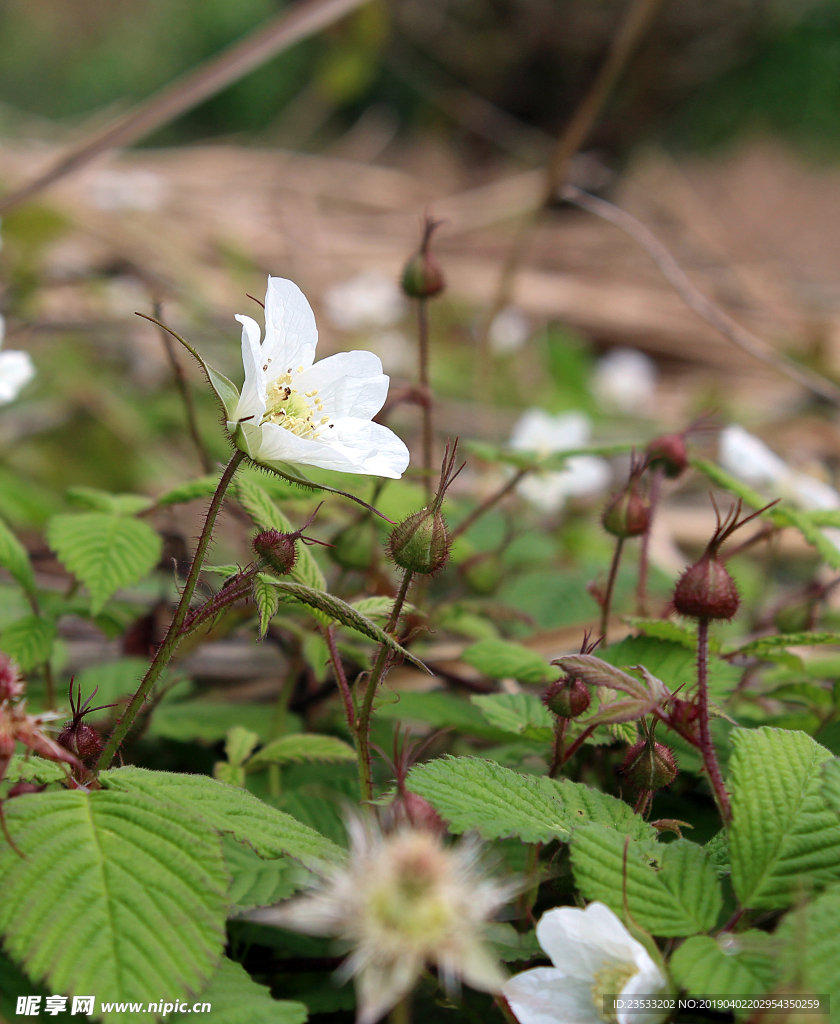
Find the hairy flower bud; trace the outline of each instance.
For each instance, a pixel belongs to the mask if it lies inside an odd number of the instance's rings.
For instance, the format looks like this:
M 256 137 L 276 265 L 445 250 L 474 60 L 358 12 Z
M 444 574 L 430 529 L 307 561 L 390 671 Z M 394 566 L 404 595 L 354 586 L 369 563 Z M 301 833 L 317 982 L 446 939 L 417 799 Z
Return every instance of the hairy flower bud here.
M 442 513 L 438 510 L 423 508 L 406 519 L 393 530 L 389 539 L 388 550 L 390 556 L 397 565 L 407 570 L 428 575 L 436 573 L 445 565 L 448 558 L 450 543 L 447 527 Z
M 300 538 L 300 533 L 282 533 L 274 528 L 257 534 L 252 541 L 252 545 L 256 553 L 279 575 L 286 575 L 293 569 L 297 558 L 296 542 Z
M 735 582 L 723 564 L 718 560 L 716 552 L 707 550 L 699 561 L 687 568 L 680 577 L 674 590 L 673 603 L 678 613 L 693 618 L 715 620 L 730 620 L 736 613 L 740 604 L 740 599 Z
M 646 448 L 646 453 L 649 466 L 653 468 L 662 468 L 666 476 L 673 478 L 677 477 L 688 467 L 688 457 L 684 434 L 669 434 L 659 436 L 651 441 Z
M 364 571 L 370 568 L 375 562 L 376 551 L 372 526 L 369 520 L 363 519 L 362 521 L 353 523 L 339 531 L 333 538 L 329 550 L 330 557 L 343 569 Z
M 58 744 L 75 754 L 83 764 L 89 767 L 95 763 L 104 745 L 103 739 L 95 728 L 82 721 L 73 721 L 66 725 L 58 737 Z
M 641 789 L 652 791 L 669 785 L 677 775 L 678 769 L 674 754 L 667 746 L 649 737 L 633 745 L 629 750 L 619 770 L 633 785 Z
M 602 516 L 602 524 L 607 532 L 619 538 L 628 538 L 642 535 L 646 532 L 650 519 L 650 501 L 638 492 L 636 481 L 632 479 L 627 488 L 611 499 Z
M 589 708 L 591 702 L 591 698 L 587 685 L 580 679 L 565 677 L 553 683 L 543 697 L 543 703 L 556 716 L 569 719 L 577 718 Z

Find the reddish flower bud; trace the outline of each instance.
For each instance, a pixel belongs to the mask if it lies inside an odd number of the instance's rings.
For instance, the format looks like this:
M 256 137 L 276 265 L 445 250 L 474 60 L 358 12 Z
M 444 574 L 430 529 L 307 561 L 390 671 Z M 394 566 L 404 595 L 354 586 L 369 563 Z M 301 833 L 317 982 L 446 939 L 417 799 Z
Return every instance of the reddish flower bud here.
M 679 614 L 698 619 L 703 618 L 713 620 L 730 620 L 736 613 L 740 604 L 740 597 L 734 580 L 725 567 L 718 559 L 716 553 L 707 550 L 698 562 L 687 568 L 680 577 L 674 590 L 673 603 Z
M 602 524 L 607 531 L 616 537 L 623 538 L 639 536 L 646 532 L 650 519 L 650 502 L 638 492 L 636 480 L 631 480 L 627 487 L 610 501 L 602 516 Z
M 409 823 L 415 828 L 422 829 L 441 835 L 445 834 L 447 830 L 446 824 L 430 802 L 423 797 L 408 790 L 404 790 L 396 799 L 401 802 L 401 806 Z
M 286 575 L 293 569 L 297 558 L 296 541 L 300 538 L 300 533 L 282 533 L 274 528 L 257 534 L 252 541 L 252 545 L 256 553 L 279 575 Z
M 659 789 L 671 783 L 679 771 L 674 754 L 668 747 L 647 737 L 630 748 L 619 770 L 633 785 L 641 789 L 652 791 Z
M 425 299 L 433 297 L 443 291 L 445 287 L 445 279 L 440 265 L 435 257 L 430 253 L 421 251 L 414 255 L 407 263 L 404 269 L 401 282 L 403 291 L 409 296 L 420 299 Z
M 58 737 L 58 742 L 61 746 L 75 754 L 85 765 L 90 766 L 96 761 L 104 745 L 102 738 L 98 732 L 91 726 L 81 721 L 76 724 L 71 723 L 66 725 Z
M 662 468 L 668 478 L 676 478 L 688 467 L 688 457 L 684 434 L 670 434 L 657 437 L 650 442 L 646 449 L 648 465 L 653 468 Z
M 580 716 L 589 708 L 591 701 L 591 696 L 585 683 L 579 679 L 565 677 L 552 684 L 542 699 L 546 707 L 555 715 L 562 718 L 572 719 Z
M 448 558 L 450 544 L 448 530 L 442 513 L 438 510 L 425 508 L 410 516 L 396 527 L 391 534 L 388 546 L 388 553 L 395 563 L 402 568 L 415 572 L 428 575 L 436 573 L 445 565 Z

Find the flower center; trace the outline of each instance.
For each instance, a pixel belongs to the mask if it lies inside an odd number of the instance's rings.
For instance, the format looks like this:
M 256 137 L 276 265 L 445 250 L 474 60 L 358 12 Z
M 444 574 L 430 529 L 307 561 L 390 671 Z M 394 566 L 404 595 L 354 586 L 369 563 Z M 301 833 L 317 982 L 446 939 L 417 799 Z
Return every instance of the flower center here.
M 318 416 L 323 410 L 323 405 L 318 398 L 318 389 L 303 393 L 294 388 L 291 368 L 268 387 L 266 411 L 260 423 L 272 422 L 289 430 L 297 436 L 314 440 L 318 438 L 320 428 L 329 422 L 329 415 Z M 297 372 L 303 371 L 301 366 Z
M 592 997 L 595 1008 L 602 1020 L 615 1024 L 617 1018 L 614 1011 L 604 1011 L 604 996 L 618 997 L 628 982 L 637 972 L 635 965 L 624 963 L 617 964 L 604 961 L 602 970 L 594 972 L 591 990 Z

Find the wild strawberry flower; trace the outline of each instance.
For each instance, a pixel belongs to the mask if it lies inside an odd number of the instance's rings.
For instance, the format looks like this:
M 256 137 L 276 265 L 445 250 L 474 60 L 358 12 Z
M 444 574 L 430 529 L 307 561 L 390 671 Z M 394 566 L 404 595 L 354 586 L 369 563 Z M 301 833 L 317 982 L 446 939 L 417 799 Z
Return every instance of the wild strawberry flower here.
M 313 312 L 301 290 L 291 280 L 269 277 L 265 301 L 265 336 L 262 340 L 259 326 L 251 317 L 239 314 L 236 318 L 242 325 L 242 353 L 245 377 L 241 395 L 233 385 L 204 364 L 211 382 L 226 408 L 227 427 L 237 446 L 257 462 L 286 475 L 290 464 L 314 466 L 349 473 L 399 478 L 409 463 L 409 452 L 400 438 L 385 426 L 370 421 L 385 402 L 390 378 L 382 373 L 380 358 L 367 351 L 341 352 L 314 363 L 318 335 Z
M 437 965 L 440 979 L 449 992 L 456 991 L 459 980 L 481 991 L 500 992 L 506 976 L 482 938 L 485 925 L 516 890 L 485 875 L 479 866 L 479 846 L 468 841 L 446 846 L 437 832 L 405 827 L 385 836 L 369 822 L 349 820 L 351 847 L 349 862 L 329 870 L 318 889 L 287 904 L 248 912 L 247 918 L 311 934 L 337 937 L 352 948 L 339 974 L 344 977 L 355 976 L 357 992 L 357 1024 L 375 1024 L 412 989 L 428 963 Z
M 14 400 L 22 389 L 35 375 L 35 369 L 29 354 L 23 351 L 10 350 L 0 352 L 0 404 L 6 404 Z M 5 333 L 5 319 L 0 315 L 0 345 L 1 347 Z
M 579 455 L 570 457 L 562 471 L 532 472 L 518 484 L 517 490 L 528 501 L 540 510 L 549 514 L 560 510 L 569 497 L 583 497 L 600 492 L 610 483 L 611 471 L 606 460 L 593 456 Z M 576 411 L 554 416 L 541 409 L 535 408 L 525 412 L 515 424 L 509 444 L 514 450 L 536 452 L 540 457 L 585 446 L 590 438 L 591 425 L 587 415 Z
M 604 996 L 625 997 L 661 993 L 667 985 L 665 977 L 642 944 L 631 936 L 615 913 L 602 903 L 593 902 L 583 910 L 573 907 L 556 908 L 545 913 L 539 921 L 536 931 L 538 941 L 555 966 L 548 968 L 536 968 L 514 976 L 505 983 L 502 992 L 519 1024 L 604 1024 L 605 1020 L 625 1024 L 658 1024 L 668 1016 L 668 1010 L 639 1013 L 619 1010 L 615 1015 L 604 1013 Z

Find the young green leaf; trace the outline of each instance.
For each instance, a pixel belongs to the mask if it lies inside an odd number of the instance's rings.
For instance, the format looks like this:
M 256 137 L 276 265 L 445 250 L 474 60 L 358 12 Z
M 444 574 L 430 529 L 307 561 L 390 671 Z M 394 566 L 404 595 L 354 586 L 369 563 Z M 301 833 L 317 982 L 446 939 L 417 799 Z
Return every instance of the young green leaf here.
M 260 625 L 257 639 L 262 639 L 266 634 L 271 620 L 275 614 L 280 602 L 280 596 L 277 590 L 259 573 L 252 583 L 252 597 L 258 610 Z
M 219 473 L 202 476 L 177 486 L 166 492 L 156 500 L 156 504 L 162 507 L 187 502 L 205 497 L 210 497 L 215 491 L 219 482 Z
M 224 739 L 233 722 L 239 724 L 258 734 L 264 742 L 268 737 L 273 705 L 263 704 L 232 704 L 228 702 L 200 699 L 163 703 L 155 709 L 147 733 L 152 736 L 183 741 L 201 741 L 213 743 Z
M 144 793 L 156 799 L 185 809 L 221 833 L 229 833 L 239 842 L 248 843 L 261 857 L 274 858 L 285 854 L 300 860 L 305 864 L 318 864 L 342 859 L 342 853 L 332 842 L 288 815 L 264 803 L 250 793 L 224 784 L 205 776 L 155 771 L 133 767 L 124 767 L 102 773 L 99 780 L 105 788 L 131 793 Z
M 644 665 L 650 673 L 661 680 L 673 694 L 682 686 L 689 688 L 696 685 L 696 653 L 681 642 L 649 636 L 629 637 L 598 652 L 601 659 L 617 667 Z M 737 684 L 741 675 L 740 669 L 717 657 L 710 657 L 708 661 L 708 679 L 710 692 L 714 698 L 728 694 Z
M 575 880 L 583 895 L 590 900 L 601 900 L 622 917 L 625 893 L 630 914 L 639 926 L 655 936 L 687 936 L 710 930 L 715 924 L 722 907 L 722 891 L 709 855 L 703 848 L 685 839 L 679 839 L 669 844 L 638 843 L 601 824 L 593 823 L 574 830 L 571 840 L 571 854 Z
M 231 765 L 240 766 L 244 763 L 260 741 L 259 735 L 240 726 L 235 726 L 227 732 L 225 748 L 227 759 Z
M 557 668 L 548 664 L 543 657 L 523 645 L 498 639 L 484 639 L 470 646 L 462 653 L 461 659 L 491 678 L 504 678 L 511 677 L 525 683 L 542 683 L 549 682 L 559 677 L 560 673 Z
M 219 968 L 207 987 L 195 1001 L 212 1006 L 212 1013 L 207 1017 L 214 1024 L 303 1024 L 308 1018 L 307 1008 L 303 1003 L 286 1000 L 276 1000 L 271 996 L 270 989 L 254 981 L 240 964 L 223 957 Z M 171 1020 L 189 1023 L 195 1017 L 191 1011 L 174 1015 Z
M 491 725 L 505 732 L 523 736 L 534 741 L 550 743 L 554 733 L 554 718 L 537 695 L 526 693 L 519 694 L 501 694 L 475 695 L 470 698 L 472 704 L 480 708 L 484 716 Z
M 267 906 L 285 899 L 305 885 L 312 876 L 295 861 L 284 857 L 267 860 L 261 857 L 248 847 L 227 836 L 222 836 L 222 849 L 226 866 L 231 878 L 229 897 L 239 913 L 257 906 Z
M 147 510 L 154 504 L 153 500 L 145 496 L 127 493 L 123 494 L 114 494 L 95 488 L 83 486 L 75 486 L 67 489 L 66 495 L 71 504 L 91 510 L 127 516 L 131 516 Z
M 34 981 L 48 981 L 50 990 L 71 995 L 95 993 L 98 1000 L 147 1002 L 159 999 L 162 992 L 174 999 L 203 988 L 219 961 L 225 942 L 224 923 L 228 905 L 227 878 L 218 838 L 209 826 L 184 810 L 139 793 L 64 789 L 10 801 L 4 807 L 7 827 L 23 857 L 3 843 L 0 853 L 0 927 L 7 952 L 22 963 Z
M 55 624 L 52 620 L 34 615 L 27 615 L 7 625 L 0 634 L 0 649 L 18 663 L 23 672 L 29 672 L 38 665 L 47 662 L 51 656 L 57 633 Z
M 840 963 L 840 890 L 834 887 L 809 903 L 790 911 L 781 922 L 774 936 L 780 948 L 776 962 L 781 967 L 784 980 L 794 986 L 793 991 L 829 995 L 831 1008 L 830 1020 L 835 1024 L 840 1016 L 840 973 L 837 968 Z
M 62 781 L 67 778 L 68 772 L 67 768 L 61 764 L 30 754 L 29 756 L 13 755 L 7 767 L 3 781 L 13 783 L 20 781 L 41 784 L 46 784 Z
M 764 727 L 755 730 L 737 729 L 731 733 L 734 751 L 730 764 L 733 819 L 730 831 L 730 850 L 733 886 L 742 905 L 752 909 L 773 909 L 788 906 L 803 890 L 840 879 L 840 824 L 821 793 L 821 767 L 832 755 L 804 733 Z
M 794 646 L 807 646 L 827 644 L 840 644 L 840 634 L 836 633 L 816 632 L 803 632 L 792 634 L 778 634 L 757 639 L 731 649 L 725 653 L 729 654 L 750 655 L 760 658 L 770 653 Z
M 586 822 L 597 821 L 618 832 L 640 838 L 651 838 L 655 831 L 620 800 L 577 783 L 521 774 L 493 762 L 471 757 L 447 756 L 413 767 L 407 778 L 407 788 L 428 800 L 448 823 L 451 831 L 460 833 L 476 829 L 486 840 L 516 836 L 527 842 L 568 841 L 573 829 Z
M 292 763 L 317 762 L 356 761 L 355 750 L 343 741 L 333 736 L 307 733 L 282 736 L 272 741 L 251 757 L 245 764 L 246 771 L 255 771 L 273 764 L 279 765 Z
M 32 568 L 27 551 L 7 525 L 0 518 L 0 567 L 6 569 L 21 587 L 30 595 L 35 595 L 35 582 Z
M 725 996 L 759 996 L 771 990 L 777 978 L 778 967 L 774 940 L 768 933 L 752 929 L 736 935 L 725 933 L 717 939 L 699 935 L 691 937 L 676 950 L 669 963 L 673 980 L 691 996 L 702 996 L 712 993 Z
M 161 538 L 148 523 L 113 513 L 92 512 L 79 514 L 65 514 L 54 516 L 48 524 L 47 535 L 48 542 L 64 566 L 86 586 L 90 593 L 92 614 L 97 614 L 118 589 L 135 584 L 152 570 L 160 558 L 162 547 Z

